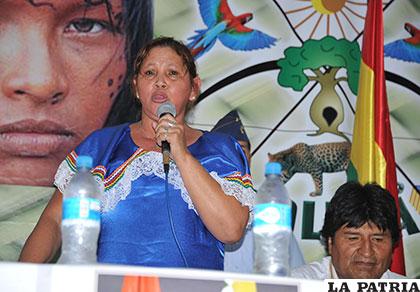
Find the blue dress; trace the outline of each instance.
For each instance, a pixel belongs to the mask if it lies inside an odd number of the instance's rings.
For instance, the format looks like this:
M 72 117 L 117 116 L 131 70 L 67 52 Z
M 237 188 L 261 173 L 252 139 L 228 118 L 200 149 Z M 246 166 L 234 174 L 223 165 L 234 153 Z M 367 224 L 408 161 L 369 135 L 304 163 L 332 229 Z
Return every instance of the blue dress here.
M 78 155 L 89 155 L 94 159 L 92 172 L 97 180 L 104 188 L 104 197 L 101 203 L 101 229 L 98 244 L 98 262 L 163 267 L 185 267 L 184 255 L 188 267 L 223 270 L 224 246 L 207 229 L 198 215 L 183 183 L 175 163 L 171 161 L 168 182 L 169 195 L 165 196 L 165 181 L 162 163 L 162 153 L 153 151 L 146 151 L 138 147 L 131 138 L 129 123 L 114 127 L 101 129 L 93 133 L 87 138 L 61 163 L 55 178 L 55 184 L 62 193 L 75 171 L 75 161 Z M 188 147 L 191 153 L 220 185 L 226 194 L 235 196 L 243 205 L 252 206 L 255 193 L 249 173 L 249 167 L 240 146 L 232 137 L 218 133 L 205 132 L 196 142 Z

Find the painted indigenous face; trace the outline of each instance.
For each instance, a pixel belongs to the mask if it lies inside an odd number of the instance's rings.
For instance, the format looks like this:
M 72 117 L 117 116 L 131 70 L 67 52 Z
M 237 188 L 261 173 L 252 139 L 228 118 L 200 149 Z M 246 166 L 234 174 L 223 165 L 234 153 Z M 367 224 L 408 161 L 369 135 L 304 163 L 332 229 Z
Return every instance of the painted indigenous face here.
M 200 84 L 200 77 L 195 77 L 191 83 L 191 78 L 182 58 L 171 47 L 154 47 L 149 53 L 145 59 L 140 69 L 136 82 L 136 87 L 142 106 L 142 119 L 147 118 L 152 120 L 156 120 L 156 110 L 160 104 L 169 101 L 175 105 L 177 114 L 177 120 L 183 120 L 186 110 L 187 104 L 195 99 L 198 92 Z
M 124 54 L 125 37 L 121 31 L 122 0 L 110 0 L 108 7 L 105 3 L 88 5 L 84 0 L 57 0 L 49 1 L 27 0 L 2 0 L 0 6 L 0 183 L 47 186 L 52 184 L 55 172 L 59 164 L 72 149 L 94 130 L 103 126 L 125 76 L 126 62 Z
M 330 237 L 328 241 L 329 252 L 332 258 L 332 262 L 337 273 L 340 278 L 345 278 L 349 279 L 356 278 L 362 278 L 379 279 L 385 271 L 389 268 L 392 257 L 392 239 L 389 230 L 385 231 L 380 230 L 374 223 L 370 224 L 366 223 L 359 228 L 342 227 L 336 232 L 333 241 Z

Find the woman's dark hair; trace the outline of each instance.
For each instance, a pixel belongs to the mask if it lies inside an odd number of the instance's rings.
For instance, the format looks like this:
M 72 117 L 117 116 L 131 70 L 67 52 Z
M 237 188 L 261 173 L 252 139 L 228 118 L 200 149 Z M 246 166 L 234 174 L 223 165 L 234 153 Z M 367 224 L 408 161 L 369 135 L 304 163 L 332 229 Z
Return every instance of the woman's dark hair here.
M 121 21 L 121 31 L 125 36 L 126 40 L 125 47 L 125 54 L 127 66 L 125 79 L 122 84 L 122 87 L 117 96 L 106 121 L 105 126 L 110 126 L 126 122 L 132 122 L 138 120 L 140 115 L 140 108 L 132 94 L 131 89 L 131 81 L 133 77 L 133 65 L 137 51 L 153 38 L 153 11 L 152 0 L 122 0 L 123 4 L 123 11 Z M 110 4 L 108 0 L 86 0 L 87 4 L 96 5 L 101 4 L 106 6 L 110 14 Z
M 144 61 L 149 54 L 152 49 L 158 47 L 168 47 L 172 49 L 182 58 L 183 62 L 189 73 L 191 83 L 193 82 L 193 78 L 197 77 L 197 71 L 195 61 L 188 47 L 181 42 L 171 37 L 166 37 L 162 36 L 154 39 L 143 47 L 138 53 L 134 65 L 134 78 L 136 78 Z
M 385 189 L 376 184 L 370 183 L 363 185 L 357 182 L 347 182 L 338 188 L 335 194 L 328 205 L 325 215 L 323 227 L 321 231 L 321 240 L 328 253 L 328 238 L 333 239 L 337 230 L 344 226 L 358 228 L 367 223 L 374 223 L 381 231 L 385 231 L 389 230 L 391 234 L 393 246 L 398 242 L 400 235 L 400 230 L 399 223 L 397 219 L 397 209 L 394 199 L 390 193 Z

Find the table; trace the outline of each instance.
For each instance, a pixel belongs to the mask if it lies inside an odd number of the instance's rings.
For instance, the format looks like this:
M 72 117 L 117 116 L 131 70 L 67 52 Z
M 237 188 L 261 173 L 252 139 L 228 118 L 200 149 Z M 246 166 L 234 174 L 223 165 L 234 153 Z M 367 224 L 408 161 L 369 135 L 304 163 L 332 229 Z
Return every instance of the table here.
M 162 292 L 173 292 L 198 291 L 203 292 L 222 291 L 229 281 L 255 281 L 258 292 L 291 292 L 324 291 L 324 282 L 290 278 L 274 277 L 260 275 L 228 273 L 219 271 L 188 269 L 157 268 L 101 264 L 89 265 L 32 264 L 28 263 L 3 262 L 0 265 L 0 291 L 15 292 L 95 292 L 119 292 L 124 275 L 158 276 Z

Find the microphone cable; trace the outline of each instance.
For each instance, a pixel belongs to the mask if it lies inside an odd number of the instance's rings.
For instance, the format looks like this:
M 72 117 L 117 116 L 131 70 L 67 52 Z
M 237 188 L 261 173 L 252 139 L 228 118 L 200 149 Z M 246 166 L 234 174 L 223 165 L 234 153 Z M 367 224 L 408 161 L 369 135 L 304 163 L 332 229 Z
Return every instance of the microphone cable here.
M 186 268 L 190 267 L 189 266 L 188 263 L 181 246 L 177 237 L 175 229 L 171 210 L 170 205 L 169 198 L 168 171 L 165 171 L 165 194 L 167 210 L 169 220 L 172 234 L 177 247 Z

